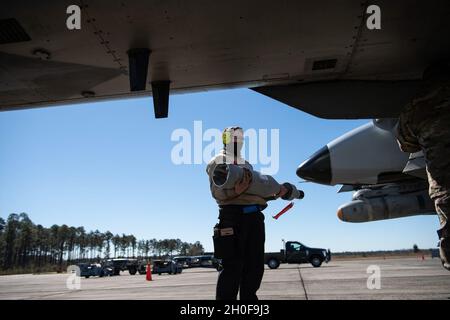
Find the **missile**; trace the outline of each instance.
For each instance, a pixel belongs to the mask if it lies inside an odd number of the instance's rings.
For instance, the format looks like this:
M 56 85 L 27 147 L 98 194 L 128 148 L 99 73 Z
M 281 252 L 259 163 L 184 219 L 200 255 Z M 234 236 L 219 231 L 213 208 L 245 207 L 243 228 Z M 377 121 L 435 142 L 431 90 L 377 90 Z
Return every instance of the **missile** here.
M 376 119 L 337 138 L 318 151 L 300 165 L 296 172 L 298 176 L 306 180 L 327 185 L 343 184 L 341 191 L 359 190 L 352 196 L 352 201 L 339 207 L 337 214 L 340 220 L 348 222 L 366 222 L 418 215 L 435 214 L 434 204 L 429 197 L 423 155 L 413 155 L 410 160 L 409 154 L 401 151 L 396 140 L 395 131 L 396 119 Z
M 402 172 L 408 161 L 409 155 L 401 151 L 398 146 L 394 132 L 395 121 L 391 119 L 385 119 L 381 120 L 375 120 L 351 131 L 334 140 L 315 153 L 298 167 L 296 173 L 299 177 L 310 181 L 327 185 L 345 184 L 350 185 L 359 185 L 389 183 L 403 178 L 407 175 Z
M 360 190 L 354 193 L 351 202 L 342 205 L 338 208 L 337 215 L 339 219 L 345 222 L 357 223 L 398 218 L 419 215 L 436 214 L 434 204 L 430 198 L 426 187 L 426 183 L 419 183 L 426 188 L 413 190 L 418 184 L 405 186 L 399 185 L 386 186 L 379 190 L 367 189 Z M 404 189 L 410 189 L 409 191 Z

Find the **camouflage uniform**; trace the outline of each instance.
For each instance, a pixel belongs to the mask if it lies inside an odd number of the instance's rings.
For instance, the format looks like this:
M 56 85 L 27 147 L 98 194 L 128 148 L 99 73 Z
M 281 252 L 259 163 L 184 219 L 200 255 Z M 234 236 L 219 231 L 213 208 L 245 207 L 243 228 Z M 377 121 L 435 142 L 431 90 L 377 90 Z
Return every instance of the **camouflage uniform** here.
M 435 208 L 440 220 L 441 227 L 438 231 L 440 242 L 440 254 L 445 268 L 450 270 L 450 223 L 448 223 L 448 215 L 450 211 L 450 81 L 438 81 L 427 85 L 423 93 L 409 103 L 400 115 L 397 131 L 397 138 L 402 151 L 411 153 L 423 150 L 426 161 L 426 167 L 429 185 L 429 193 L 431 198 L 435 203 Z

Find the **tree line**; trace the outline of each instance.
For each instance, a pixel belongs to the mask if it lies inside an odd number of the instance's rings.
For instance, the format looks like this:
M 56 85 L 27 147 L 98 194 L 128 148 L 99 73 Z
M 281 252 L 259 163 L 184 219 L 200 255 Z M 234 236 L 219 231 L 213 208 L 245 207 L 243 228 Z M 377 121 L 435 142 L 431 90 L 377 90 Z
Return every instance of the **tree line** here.
M 26 213 L 11 213 L 6 220 L 0 218 L 0 266 L 1 270 L 18 269 L 42 270 L 49 266 L 57 266 L 61 269 L 64 265 L 88 261 L 98 261 L 105 258 L 142 257 L 143 258 L 179 255 L 201 255 L 205 251 L 200 242 L 191 243 L 183 242 L 179 239 L 144 239 L 138 240 L 134 235 L 114 234 L 109 231 L 103 232 L 97 230 L 87 232 L 84 227 L 73 227 L 65 225 L 53 225 L 47 228 L 39 224 L 34 224 Z

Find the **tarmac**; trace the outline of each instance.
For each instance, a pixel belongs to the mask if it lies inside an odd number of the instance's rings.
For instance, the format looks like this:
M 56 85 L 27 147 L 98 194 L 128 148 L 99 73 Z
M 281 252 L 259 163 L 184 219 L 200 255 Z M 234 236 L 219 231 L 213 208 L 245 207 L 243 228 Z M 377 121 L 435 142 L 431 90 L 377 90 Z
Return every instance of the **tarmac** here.
M 440 259 L 418 258 L 376 259 L 368 259 L 333 261 L 318 268 L 314 268 L 310 265 L 281 265 L 276 271 L 266 268 L 262 284 L 258 294 L 260 299 L 316 300 L 346 299 L 437 299 L 450 300 L 450 273 L 441 267 Z M 79 289 L 69 289 L 66 285 L 69 274 L 33 274 L 0 276 L 0 299 L 54 299 L 58 300 L 95 299 L 109 299 L 210 300 L 215 298 L 215 289 L 218 273 L 215 269 L 203 268 L 183 269 L 182 274 L 172 275 L 153 275 L 153 281 L 146 281 L 145 275 L 129 275 L 127 271 L 118 276 L 100 278 L 94 277 L 87 279 L 81 277 Z

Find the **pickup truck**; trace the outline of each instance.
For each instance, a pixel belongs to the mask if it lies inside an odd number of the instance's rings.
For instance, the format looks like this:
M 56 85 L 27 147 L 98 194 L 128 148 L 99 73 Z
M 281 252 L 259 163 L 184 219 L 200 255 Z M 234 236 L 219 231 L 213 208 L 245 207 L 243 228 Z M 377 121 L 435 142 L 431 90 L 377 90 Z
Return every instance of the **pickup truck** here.
M 308 247 L 299 242 L 295 241 L 289 241 L 285 243 L 285 248 L 278 253 L 265 253 L 265 262 L 270 269 L 277 269 L 281 263 L 299 264 L 304 263 L 311 263 L 313 267 L 320 267 L 324 261 L 327 263 L 331 260 L 331 253 L 329 249 L 313 248 Z

